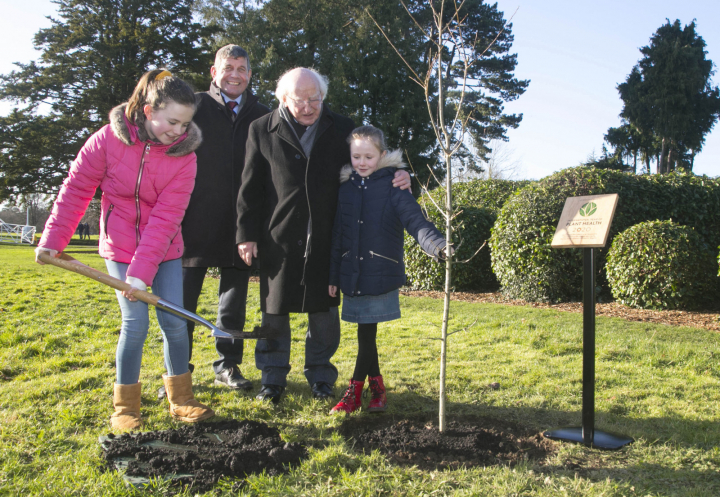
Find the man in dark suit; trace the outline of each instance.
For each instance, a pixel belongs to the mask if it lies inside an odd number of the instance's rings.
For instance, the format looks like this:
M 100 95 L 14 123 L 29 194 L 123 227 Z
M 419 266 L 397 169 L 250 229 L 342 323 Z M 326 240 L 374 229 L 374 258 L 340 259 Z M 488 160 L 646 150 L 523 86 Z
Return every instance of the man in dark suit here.
M 183 291 L 185 308 L 194 313 L 208 267 L 218 267 L 220 271 L 217 326 L 226 329 L 242 331 L 245 324 L 245 311 L 250 267 L 243 262 L 237 252 L 235 240 L 236 218 L 236 204 L 245 158 L 245 146 L 250 122 L 269 112 L 269 108 L 259 102 L 248 86 L 252 74 L 248 52 L 236 45 L 228 45 L 218 50 L 211 72 L 213 80 L 208 91 L 197 93 L 198 106 L 193 121 L 202 129 L 203 141 L 197 151 L 197 173 L 194 189 L 182 225 L 185 250 L 183 257 Z M 216 338 L 216 347 L 218 357 L 213 364 L 215 383 L 236 390 L 251 390 L 253 385 L 241 373 L 239 368 L 243 355 L 243 340 Z M 194 323 L 188 322 L 191 355 Z

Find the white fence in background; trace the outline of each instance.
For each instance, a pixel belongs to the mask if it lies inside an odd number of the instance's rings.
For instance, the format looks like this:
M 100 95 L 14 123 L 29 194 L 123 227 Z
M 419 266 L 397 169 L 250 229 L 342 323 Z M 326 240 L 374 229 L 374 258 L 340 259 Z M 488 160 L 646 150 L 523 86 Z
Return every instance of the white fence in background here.
M 6 223 L 0 219 L 0 241 L 5 242 L 23 244 L 21 243 L 33 244 L 36 230 L 35 226 L 10 224 Z

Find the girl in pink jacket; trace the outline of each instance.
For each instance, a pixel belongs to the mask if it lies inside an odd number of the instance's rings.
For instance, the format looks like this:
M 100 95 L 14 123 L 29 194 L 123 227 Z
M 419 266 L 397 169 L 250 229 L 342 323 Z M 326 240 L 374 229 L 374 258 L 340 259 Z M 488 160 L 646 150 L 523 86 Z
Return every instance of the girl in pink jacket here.
M 141 389 L 139 378 L 143 347 L 149 328 L 148 305 L 132 297 L 136 289 L 146 290 L 148 286 L 165 300 L 182 305 L 182 261 L 183 243 L 180 225 L 193 189 L 196 171 L 196 156 L 194 152 L 201 142 L 201 133 L 192 120 L 195 110 L 195 94 L 188 84 L 159 68 L 143 75 L 128 102 L 113 109 L 110 114 L 110 123 L 91 136 L 80 151 L 57 197 L 36 252 L 48 252 L 55 257 L 66 247 L 97 188 L 102 190 L 99 250 L 111 275 L 128 283 L 134 288 L 127 292 L 116 292 L 122 315 L 122 325 L 116 353 L 117 378 L 114 387 L 114 412 L 111 418 L 112 427 L 121 431 L 140 427 L 140 407 Z M 157 310 L 157 316 L 163 335 L 166 372 L 163 376 L 173 418 L 189 422 L 195 422 L 214 416 L 213 411 L 195 400 L 192 391 L 191 373 L 188 369 L 189 345 L 185 319 Z

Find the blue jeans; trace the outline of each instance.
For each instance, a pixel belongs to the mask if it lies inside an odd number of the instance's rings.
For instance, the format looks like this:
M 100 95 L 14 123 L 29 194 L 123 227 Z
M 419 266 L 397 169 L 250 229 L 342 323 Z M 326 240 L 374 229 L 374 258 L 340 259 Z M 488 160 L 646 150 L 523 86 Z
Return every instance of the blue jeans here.
M 304 373 L 308 383 L 312 385 L 317 382 L 325 382 L 333 386 L 338 376 L 338 370 L 330 361 L 339 346 L 340 340 L 340 320 L 337 306 L 326 312 L 308 313 L 308 327 L 305 340 L 305 356 Z M 256 367 L 262 371 L 261 383 L 286 387 L 286 377 L 290 369 L 291 332 L 288 314 L 280 315 L 269 314 L 262 312 L 262 325 L 272 327 L 281 332 L 281 336 L 277 339 L 257 340 L 255 351 Z
M 116 295 L 121 308 L 122 318 L 121 332 L 116 353 L 116 363 L 117 383 L 124 385 L 138 383 L 144 343 L 148 333 L 149 325 L 148 304 L 140 301 L 132 302 L 116 290 Z M 156 309 L 157 318 L 163 335 L 165 364 L 168 375 L 173 376 L 188 373 L 189 347 L 186 320 L 167 312 Z M 152 285 L 153 293 L 167 301 L 182 306 L 183 300 L 181 258 L 161 263 Z M 129 264 L 106 260 L 107 271 L 111 276 L 124 281 Z

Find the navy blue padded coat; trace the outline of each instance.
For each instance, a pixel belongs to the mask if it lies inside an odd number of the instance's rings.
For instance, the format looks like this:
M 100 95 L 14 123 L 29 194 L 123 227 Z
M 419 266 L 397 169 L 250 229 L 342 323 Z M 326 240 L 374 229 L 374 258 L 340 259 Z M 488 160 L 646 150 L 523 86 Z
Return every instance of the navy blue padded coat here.
M 401 287 L 406 283 L 405 267 L 403 262 L 404 250 L 404 229 L 416 239 L 424 251 L 434 257 L 439 256 L 446 243 L 445 239 L 433 224 L 425 218 L 421 209 L 409 190 L 401 190 L 391 185 L 397 168 L 404 167 L 401 152 L 397 150 L 389 153 L 381 159 L 375 172 L 366 178 L 362 178 L 347 164 L 342 170 L 338 204 L 333 229 L 330 276 L 330 285 L 337 286 L 347 296 L 381 295 Z

